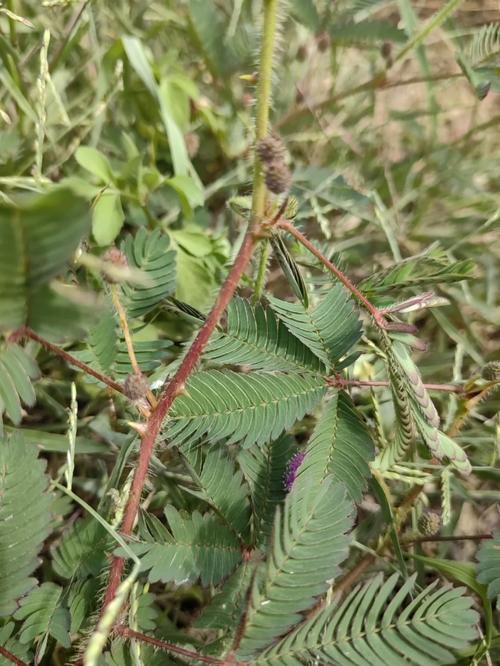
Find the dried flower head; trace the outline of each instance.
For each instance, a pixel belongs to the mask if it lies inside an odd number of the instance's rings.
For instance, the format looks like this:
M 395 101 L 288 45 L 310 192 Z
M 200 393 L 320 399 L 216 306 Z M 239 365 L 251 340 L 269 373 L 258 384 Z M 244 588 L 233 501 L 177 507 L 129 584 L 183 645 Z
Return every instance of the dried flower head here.
M 322 32 L 316 37 L 318 51 L 323 52 L 325 52 L 329 47 L 331 42 L 330 37 L 327 32 Z
M 419 532 L 423 535 L 427 536 L 431 536 L 435 535 L 440 531 L 442 522 L 440 514 L 432 511 L 427 511 L 422 513 L 418 520 L 417 524 Z
M 283 480 L 284 489 L 288 492 L 290 491 L 297 475 L 298 470 L 303 461 L 305 457 L 305 451 L 299 451 L 293 455 L 288 462 L 287 465 Z
M 119 276 L 119 270 L 128 268 L 128 262 L 125 254 L 121 250 L 114 246 L 111 246 L 104 254 L 102 258 L 106 263 L 111 264 L 109 271 L 104 268 L 104 278 L 110 283 L 115 283 Z M 115 266 L 118 270 L 114 271 L 112 270 Z
M 146 397 L 149 387 L 148 383 L 144 375 L 134 373 L 127 376 L 124 385 L 124 391 L 128 398 L 132 400 L 138 400 Z
M 483 378 L 489 381 L 500 381 L 500 361 L 493 361 L 486 364 L 482 369 L 481 373 Z
M 265 180 L 266 186 L 273 194 L 282 194 L 288 191 L 290 188 L 292 180 L 291 172 L 285 163 L 281 162 L 274 162 L 268 165 L 265 175 Z
M 276 162 L 283 162 L 286 151 L 285 146 L 281 138 L 275 134 L 271 134 L 259 141 L 256 147 L 256 151 L 261 161 L 266 165 Z

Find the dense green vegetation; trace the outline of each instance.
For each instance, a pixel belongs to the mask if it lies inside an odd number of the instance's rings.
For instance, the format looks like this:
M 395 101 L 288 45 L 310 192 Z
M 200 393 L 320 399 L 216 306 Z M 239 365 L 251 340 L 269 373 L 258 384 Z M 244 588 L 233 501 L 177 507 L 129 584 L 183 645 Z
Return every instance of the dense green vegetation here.
M 433 4 L 399 0 L 184 0 L 92 2 L 9 0 L 0 11 L 0 664 L 128 664 L 391 665 L 495 664 L 500 659 L 498 489 L 500 355 L 498 281 L 500 250 L 499 150 L 500 12 L 487 4 L 449 0 Z

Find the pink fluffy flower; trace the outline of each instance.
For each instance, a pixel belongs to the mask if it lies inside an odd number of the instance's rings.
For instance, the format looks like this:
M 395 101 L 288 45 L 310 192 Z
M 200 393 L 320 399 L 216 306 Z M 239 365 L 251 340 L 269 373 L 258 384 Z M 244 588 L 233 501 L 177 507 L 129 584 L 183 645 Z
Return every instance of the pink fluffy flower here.
M 290 458 L 287 464 L 283 479 L 283 484 L 286 491 L 289 492 L 291 489 L 297 475 L 297 472 L 305 457 L 305 451 L 299 451 Z

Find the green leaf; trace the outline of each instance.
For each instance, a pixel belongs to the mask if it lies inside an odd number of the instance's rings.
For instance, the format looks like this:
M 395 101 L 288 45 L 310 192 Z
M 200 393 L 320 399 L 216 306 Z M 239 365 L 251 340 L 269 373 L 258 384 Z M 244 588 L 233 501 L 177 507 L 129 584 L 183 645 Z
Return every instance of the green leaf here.
M 457 662 L 453 651 L 461 650 L 477 637 L 478 614 L 472 609 L 473 599 L 463 596 L 464 588 L 441 587 L 436 589 L 437 581 L 417 594 L 414 590 L 416 575 L 410 577 L 394 595 L 398 574 L 393 575 L 385 583 L 381 574 L 363 586 L 357 586 L 341 604 L 333 603 L 257 657 L 253 662 L 257 666 L 298 666 L 304 663 L 316 662 L 326 666 L 351 666 L 355 664 L 377 666 L 399 666 L 403 663 L 413 666 L 440 666 Z
M 477 578 L 478 582 L 488 585 L 488 595 L 490 599 L 495 599 L 500 593 L 500 533 L 496 533 L 493 539 L 485 541 L 481 546 L 478 553 Z
M 16 610 L 18 600 L 33 588 L 37 582 L 31 575 L 39 565 L 38 554 L 46 537 L 50 532 L 52 522 L 50 508 L 54 498 L 47 492 L 48 478 L 44 473 L 45 461 L 37 460 L 37 450 L 25 442 L 20 434 L 5 437 L 0 447 L 0 616 L 10 615 Z
M 289 251 L 282 237 L 278 232 L 271 235 L 270 241 L 273 251 L 284 274 L 295 295 L 302 303 L 306 310 L 309 305 L 309 297 L 305 283 L 299 268 Z
M 169 186 L 176 191 L 181 201 L 183 212 L 186 216 L 193 209 L 204 204 L 204 194 L 195 180 L 191 176 L 179 174 L 166 180 L 165 184 Z
M 392 21 L 384 20 L 369 19 L 358 22 L 334 22 L 329 29 L 330 36 L 335 45 L 345 45 L 369 43 L 384 41 L 390 41 L 396 43 L 401 43 L 405 41 L 405 32 L 394 25 Z
M 19 642 L 14 635 L 15 633 L 15 622 L 9 622 L 0 627 L 0 646 L 9 651 L 13 655 L 19 659 L 27 663 L 31 661 L 29 653 L 28 654 L 29 647 L 20 643 Z M 11 666 L 13 662 L 0 654 L 0 666 Z
M 283 323 L 275 315 L 271 308 L 258 304 L 254 307 L 244 299 L 235 296 L 228 306 L 226 331 L 216 330 L 212 335 L 204 353 L 204 358 L 216 363 L 234 365 L 242 365 L 255 370 L 262 370 L 292 372 L 321 372 L 325 369 L 320 361 L 299 339 L 289 332 Z
M 124 303 L 131 318 L 135 318 L 147 314 L 157 306 L 161 301 L 174 293 L 176 281 L 176 263 L 175 252 L 171 249 L 169 237 L 158 229 L 152 232 L 148 232 L 142 227 L 134 237 L 128 235 L 122 245 L 122 249 L 125 253 L 130 266 L 139 269 L 146 275 L 147 285 L 123 285 Z
M 170 529 L 170 533 L 166 532 L 166 542 L 142 544 L 133 549 L 141 556 L 141 569 L 149 572 L 148 577 L 150 581 L 174 582 L 180 584 L 200 578 L 203 586 L 216 584 L 231 573 L 241 561 L 241 545 L 234 533 L 225 526 L 217 516 L 207 515 L 203 516 L 195 510 L 189 517 L 184 517 L 173 506 L 166 506 L 165 513 Z
M 179 447 L 194 442 L 203 436 L 212 443 L 227 439 L 227 444 L 241 441 L 243 446 L 249 446 L 255 442 L 262 444 L 274 439 L 313 409 L 325 392 L 324 382 L 320 377 L 277 374 L 273 375 L 257 372 L 241 374 L 231 371 L 201 371 L 191 376 L 186 385 L 186 395 L 180 395 L 174 402 L 166 423 L 165 433 L 170 443 Z
M 112 366 L 116 358 L 117 350 L 117 336 L 115 315 L 111 309 L 109 302 L 107 308 L 102 312 L 98 322 L 89 332 L 88 339 L 89 345 L 98 363 L 100 370 L 104 373 L 108 373 Z
M 66 453 L 68 449 L 68 439 L 66 434 L 60 434 L 28 428 L 17 429 L 5 425 L 4 431 L 10 435 L 21 436 L 28 445 L 36 450 L 37 447 L 42 451 L 62 453 Z M 110 452 L 109 446 L 103 442 L 95 441 L 90 438 L 77 436 L 76 441 L 76 454 L 91 454 L 96 453 L 105 454 Z
M 184 457 L 189 464 L 191 474 L 198 486 L 197 490 L 186 488 L 187 491 L 211 505 L 229 528 L 233 530 L 240 540 L 246 541 L 248 537 L 248 530 L 250 523 L 249 489 L 244 481 L 242 472 L 236 468 L 234 462 L 230 459 L 227 449 L 221 447 L 217 448 L 212 448 L 203 455 L 202 447 L 196 445 L 190 448 L 185 447 L 182 452 Z
M 122 208 L 120 194 L 107 191 L 100 194 L 94 203 L 92 219 L 92 233 L 98 245 L 103 246 L 111 244 L 117 237 L 123 225 L 124 219 L 124 214 Z
M 373 459 L 374 447 L 370 436 L 348 395 L 344 392 L 335 391 L 325 405 L 305 451 L 305 457 L 299 469 L 297 480 L 306 480 L 312 483 L 319 483 L 329 474 L 336 480 L 344 483 L 352 500 L 359 503 L 366 485 L 366 481 L 370 474 L 369 462 Z
M 16 620 L 24 620 L 19 638 L 22 643 L 30 643 L 39 637 L 48 634 L 54 638 L 64 647 L 69 648 L 71 644 L 69 633 L 70 625 L 70 618 L 68 610 L 60 605 L 63 588 L 48 581 L 36 589 L 22 601 L 21 606 L 14 616 Z
M 122 43 L 130 63 L 145 85 L 153 96 L 156 96 L 158 87 L 154 75 L 143 46 L 138 38 L 130 36 L 122 36 Z
M 61 541 L 52 551 L 52 566 L 58 576 L 69 579 L 76 578 L 85 578 L 89 575 L 95 577 L 99 575 L 106 560 L 106 550 L 109 545 L 109 538 L 103 527 L 92 518 L 85 518 L 76 522 L 64 533 Z
M 251 594 L 242 638 L 238 651 L 238 657 L 247 657 L 267 646 L 301 620 L 301 613 L 313 604 L 316 596 L 326 591 L 329 582 L 339 571 L 338 566 L 347 556 L 350 539 L 348 532 L 352 526 L 354 506 L 346 499 L 344 486 L 332 484 L 329 477 L 322 484 L 297 484 L 287 496 L 284 507 L 277 510 L 272 540 L 269 545 L 266 564 L 256 578 Z
M 283 502 L 286 494 L 284 486 L 284 476 L 288 462 L 297 450 L 293 439 L 289 436 L 283 435 L 277 440 L 263 445 L 255 444 L 239 453 L 238 462 L 251 491 L 251 495 L 254 542 L 259 546 L 265 545 L 272 531 L 276 507 Z
M 109 184 L 113 182 L 113 175 L 110 163 L 105 155 L 95 148 L 88 146 L 80 146 L 75 153 L 75 158 L 82 167 L 100 179 L 105 184 Z
M 320 18 L 313 0 L 292 0 L 290 7 L 291 14 L 303 25 L 313 32 L 317 32 L 320 27 Z
M 500 55 L 500 22 L 497 22 L 481 26 L 474 34 L 468 50 L 468 54 L 472 67 L 476 67 L 481 64 L 499 57 Z
M 175 176 L 188 176 L 191 166 L 184 138 L 182 133 L 175 121 L 170 109 L 172 102 L 170 96 L 172 91 L 166 80 L 160 83 L 158 90 L 158 98 L 160 106 L 160 113 L 167 135 Z
M 35 362 L 22 347 L 16 344 L 8 344 L 0 349 L 0 436 L 2 429 L 2 416 L 4 412 L 16 426 L 20 424 L 22 417 L 22 411 L 21 402 L 30 407 L 34 405 L 36 397 L 31 381 L 39 377 L 39 370 Z
M 345 289 L 338 284 L 332 286 L 327 293 L 315 307 L 306 308 L 300 303 L 291 303 L 269 296 L 268 300 L 276 314 L 290 332 L 300 340 L 328 367 L 335 366 L 338 362 L 358 341 L 362 334 L 361 324 L 352 302 Z
M 55 188 L 47 194 L 19 197 L 15 204 L 0 202 L 0 331 L 11 330 L 29 322 L 31 310 L 36 306 L 42 287 L 62 271 L 88 229 L 90 220 L 87 204 L 68 189 Z

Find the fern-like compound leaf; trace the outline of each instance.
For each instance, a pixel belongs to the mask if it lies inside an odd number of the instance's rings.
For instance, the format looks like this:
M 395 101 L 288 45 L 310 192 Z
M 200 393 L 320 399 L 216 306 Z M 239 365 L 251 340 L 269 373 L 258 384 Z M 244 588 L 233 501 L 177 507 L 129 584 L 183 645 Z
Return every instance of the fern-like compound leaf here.
M 60 542 L 52 551 L 52 565 L 58 576 L 69 579 L 84 578 L 98 575 L 105 563 L 105 553 L 109 545 L 109 536 L 103 527 L 93 518 L 85 518 L 74 523 L 64 534 Z
M 270 242 L 274 253 L 283 272 L 296 297 L 300 300 L 306 309 L 309 304 L 309 297 L 306 285 L 303 277 L 297 264 L 288 249 L 280 233 L 275 233 L 271 235 Z
M 266 563 L 257 575 L 252 591 L 241 642 L 238 651 L 238 657 L 245 658 L 270 645 L 274 640 L 300 621 L 302 612 L 312 605 L 316 596 L 324 592 L 328 586 L 327 581 L 337 576 L 339 563 L 347 556 L 353 515 L 353 504 L 347 500 L 344 486 L 340 484 L 334 485 L 330 477 L 320 484 L 300 484 L 294 487 L 285 501 L 284 507 L 277 510 L 272 540 L 269 545 Z
M 478 614 L 472 609 L 473 599 L 463 596 L 464 588 L 454 588 L 447 585 L 437 588 L 435 583 L 409 598 L 414 593 L 416 573 L 393 595 L 399 575 L 394 574 L 386 582 L 381 574 L 365 585 L 356 587 L 341 604 L 328 607 L 253 660 L 255 666 L 299 666 L 305 663 L 339 666 L 369 665 L 374 666 L 399 666 L 403 663 L 414 666 L 440 666 L 457 662 L 453 651 L 465 648 L 477 635 Z
M 315 428 L 305 452 L 305 457 L 299 469 L 297 483 L 305 479 L 319 484 L 328 474 L 345 484 L 349 495 L 356 502 L 360 502 L 366 481 L 370 474 L 369 463 L 373 459 L 374 448 L 370 435 L 355 409 L 349 396 L 344 392 L 335 391 L 326 404 Z
M 495 599 L 500 593 L 500 532 L 497 532 L 492 540 L 488 540 L 483 542 L 478 552 L 477 579 L 480 582 L 488 585 L 488 595 L 490 599 Z
M 249 497 L 249 490 L 242 473 L 228 455 L 224 448 L 212 448 L 205 452 L 198 446 L 184 447 L 183 454 L 189 465 L 190 471 L 198 487 L 197 489 L 186 489 L 192 494 L 198 497 L 212 506 L 230 529 L 244 542 L 248 539 L 251 515 Z
M 36 448 L 25 443 L 21 435 L 7 437 L 1 442 L 0 453 L 0 616 L 9 615 L 15 611 L 19 600 L 37 584 L 32 574 L 39 564 L 37 556 L 45 539 L 50 532 L 52 519 L 50 509 L 53 499 L 47 490 L 49 478 L 44 474 L 45 462 L 38 459 Z
M 69 633 L 70 627 L 70 618 L 68 610 L 61 603 L 63 588 L 51 582 L 46 582 L 29 594 L 22 602 L 21 606 L 14 616 L 18 620 L 24 620 L 21 630 L 20 639 L 22 643 L 31 643 L 36 639 L 48 634 L 54 638 L 64 647 L 69 648 L 71 644 Z
M 123 289 L 127 311 L 131 318 L 140 317 L 150 312 L 164 299 L 174 294 L 176 281 L 176 270 L 175 251 L 170 248 L 170 238 L 159 230 L 148 232 L 142 227 L 134 237 L 128 235 L 123 244 L 123 248 L 130 266 L 141 270 L 145 275 L 146 285 L 123 285 Z
M 338 362 L 358 341 L 362 334 L 361 323 L 351 300 L 345 289 L 341 285 L 335 284 L 328 291 L 319 303 L 314 307 L 306 307 L 301 303 L 291 303 L 269 296 L 269 301 L 273 309 L 289 331 L 300 340 L 328 367 L 334 367 Z
M 489 63 L 496 58 L 500 59 L 500 22 L 496 22 L 487 25 L 483 25 L 474 35 L 469 47 L 469 58 L 472 66 L 475 67 L 479 65 Z
M 284 435 L 275 441 L 266 443 L 265 445 L 255 444 L 239 453 L 238 462 L 251 491 L 251 499 L 253 519 L 253 541 L 260 546 L 266 543 L 272 530 L 276 508 L 285 498 L 284 477 L 288 461 L 297 450 L 293 440 L 290 436 Z
M 134 548 L 141 556 L 142 570 L 149 571 L 148 577 L 150 581 L 174 582 L 180 584 L 200 578 L 202 585 L 215 585 L 234 571 L 241 561 L 241 544 L 235 534 L 215 515 L 202 515 L 195 510 L 189 517 L 184 517 L 172 505 L 165 508 L 165 514 L 171 532 L 164 531 L 165 542 L 158 540 L 154 543 L 140 544 Z
M 324 394 L 326 387 L 321 377 L 306 375 L 302 376 L 257 372 L 242 374 L 231 371 L 200 371 L 190 377 L 186 386 L 186 394 L 181 394 L 174 402 L 167 421 L 165 431 L 170 443 L 179 446 L 186 445 L 203 437 L 210 442 L 225 440 L 229 443 L 241 442 L 244 447 L 256 443 L 263 444 L 277 437 L 314 408 Z
M 320 372 L 324 370 L 324 366 L 316 355 L 300 340 L 287 329 L 270 308 L 259 304 L 253 307 L 244 299 L 235 296 L 230 303 L 227 313 L 227 325 L 225 331 L 219 330 L 214 332 L 204 353 L 205 359 L 222 364 L 234 364 L 243 365 L 256 370 L 295 372 Z
M 39 369 L 33 358 L 20 346 L 16 344 L 6 344 L 0 351 L 0 436 L 2 432 L 2 416 L 4 412 L 16 426 L 22 420 L 22 404 L 33 406 L 37 398 L 31 381 L 39 377 Z

